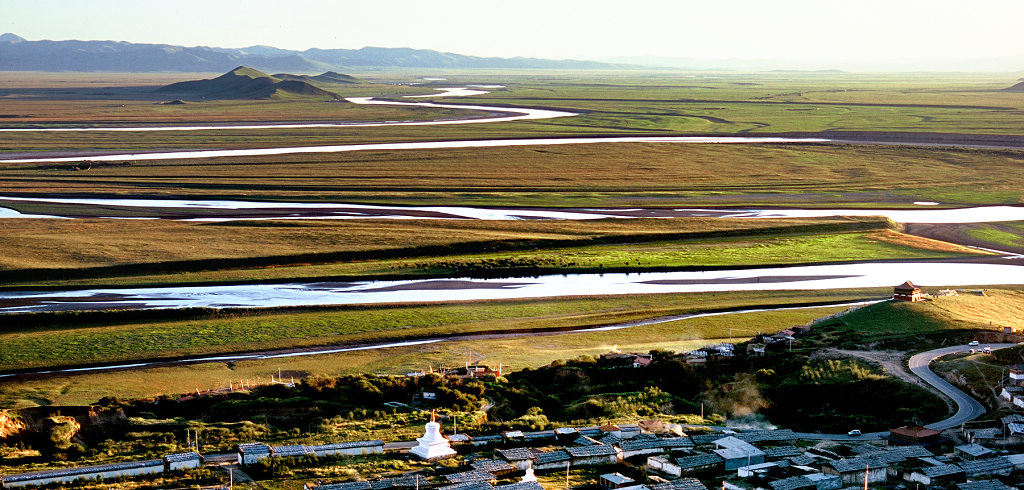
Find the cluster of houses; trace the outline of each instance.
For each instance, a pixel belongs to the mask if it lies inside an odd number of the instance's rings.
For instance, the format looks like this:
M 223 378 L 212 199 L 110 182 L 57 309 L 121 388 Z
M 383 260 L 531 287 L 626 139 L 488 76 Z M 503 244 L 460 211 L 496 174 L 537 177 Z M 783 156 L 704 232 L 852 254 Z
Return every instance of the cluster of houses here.
M 1005 400 L 1020 408 L 1024 408 L 1024 364 L 1015 364 L 1009 368 L 1009 374 L 1003 379 L 1002 388 L 1000 392 L 1000 397 Z
M 346 456 L 351 456 L 375 454 L 384 454 L 384 441 L 378 440 L 325 444 L 321 445 L 296 445 L 272 446 L 259 442 L 245 443 L 237 445 L 237 462 L 242 465 L 253 465 L 270 458 L 288 458 Z
M 438 422 L 430 421 L 415 446 L 408 450 L 410 457 L 426 461 L 437 461 L 462 456 L 462 466 L 442 465 L 429 472 L 413 472 L 370 481 L 306 483 L 307 490 L 541 490 L 536 473 L 568 474 L 573 469 L 591 467 L 605 472 L 598 483 L 607 489 L 648 490 L 707 490 L 706 484 L 736 490 L 832 490 L 849 487 L 892 485 L 956 488 L 964 490 L 998 490 L 1011 488 L 1000 482 L 1024 471 L 1024 454 L 1011 454 L 988 443 L 988 433 L 978 430 L 962 432 L 968 443 L 955 445 L 938 431 L 920 427 L 892 428 L 881 442 L 860 441 L 853 437 L 842 443 L 800 440 L 804 435 L 787 430 L 737 430 L 688 427 L 656 421 L 627 424 L 584 427 L 568 427 L 536 432 L 508 431 L 501 434 L 474 436 L 463 434 L 442 436 Z M 161 459 L 10 475 L 3 478 L 4 488 L 59 484 L 81 479 L 97 480 L 160 473 L 201 466 L 203 460 L 198 453 L 169 454 Z M 237 445 L 237 458 L 240 465 L 253 465 L 270 458 L 303 458 L 384 454 L 386 444 L 377 440 L 317 445 L 273 446 L 256 442 Z M 1024 444 L 1024 416 L 1010 416 L 1002 422 L 1012 430 L 1019 430 Z
M 91 466 L 75 467 L 2 476 L 0 480 L 3 488 L 18 488 L 71 483 L 80 480 L 107 480 L 142 475 L 151 475 L 188 469 L 197 468 L 203 464 L 203 458 L 196 452 L 167 454 L 159 459 L 125 462 Z
M 473 436 L 462 434 L 443 437 L 431 426 L 411 455 L 432 461 L 464 454 L 465 466 L 440 470 L 440 475 L 409 474 L 373 481 L 306 484 L 306 490 L 365 490 L 434 488 L 440 490 L 539 490 L 534 472 L 567 473 L 573 468 L 619 466 L 636 480 L 617 471 L 600 475 L 600 485 L 608 489 L 651 490 L 706 490 L 705 482 L 736 490 L 760 489 L 771 490 L 830 490 L 863 485 L 919 485 L 973 490 L 1010 488 L 999 481 L 1024 470 L 1024 454 L 1004 454 L 974 442 L 955 446 L 938 431 L 915 426 L 891 429 L 880 445 L 861 441 L 810 445 L 800 441 L 801 435 L 788 430 L 764 430 L 746 431 L 695 429 L 685 432 L 681 426 L 652 421 L 634 425 L 613 425 L 530 432 L 511 431 L 499 435 Z

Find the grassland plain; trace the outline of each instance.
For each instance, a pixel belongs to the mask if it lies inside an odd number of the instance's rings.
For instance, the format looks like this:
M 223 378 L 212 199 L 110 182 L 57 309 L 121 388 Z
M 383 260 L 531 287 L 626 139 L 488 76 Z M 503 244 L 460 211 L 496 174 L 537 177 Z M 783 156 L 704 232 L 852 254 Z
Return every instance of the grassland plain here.
M 172 221 L 48 220 L 15 220 L 0 241 L 0 290 L 39 287 L 134 286 L 231 283 L 254 281 L 444 277 L 459 275 L 503 277 L 571 272 L 651 271 L 693 268 L 779 265 L 871 260 L 928 259 L 970 256 L 985 252 L 899 233 L 887 221 L 876 218 L 838 218 L 783 220 L 732 220 L 697 218 L 609 220 L 575 222 L 430 220 L 311 222 L 232 222 L 216 224 Z
M 7 195 L 69 195 L 107 197 L 240 199 L 385 204 L 572 207 L 705 206 L 907 207 L 916 201 L 936 201 L 948 206 L 987 204 L 1020 204 L 1024 198 L 1024 151 L 841 145 L 697 145 L 660 143 L 582 144 L 578 145 L 401 151 L 365 151 L 335 154 L 314 154 L 94 164 L 87 170 L 77 170 L 78 164 L 0 164 L 0 184 Z M 4 203 L 25 212 L 47 212 L 48 204 Z
M 1020 135 L 1023 102 L 1016 94 L 1000 91 L 1013 83 L 1013 77 L 1002 75 L 975 76 L 933 75 L 928 77 L 844 74 L 840 75 L 791 74 L 718 74 L 706 76 L 651 74 L 624 76 L 565 77 L 536 74 L 531 77 L 507 76 L 504 89 L 458 102 L 570 108 L 582 114 L 576 117 L 509 123 L 461 126 L 458 130 L 431 126 L 260 131 L 261 146 L 286 146 L 300 140 L 305 144 L 328 144 L 436 139 L 638 133 L 760 133 L 838 131 L 891 131 Z M 311 120 L 364 119 L 380 109 L 305 100 L 220 102 L 169 106 L 154 105 L 152 93 L 137 87 L 122 94 L 108 87 L 105 91 L 64 89 L 63 96 L 49 92 L 17 91 L 17 107 L 0 116 L 14 120 L 56 120 L 57 108 L 89 119 L 96 111 L 107 116 L 97 119 L 144 121 L 223 119 L 248 120 Z M 2 135 L 5 151 L 88 149 L 225 148 L 248 146 L 257 134 L 251 131 L 223 131 L 213 138 L 183 133 L 152 133 L 140 135 L 110 133 L 66 134 L 23 133 Z M 393 95 L 428 92 L 438 86 L 408 86 L 381 83 L 329 87 L 343 96 Z M 134 99 L 141 104 L 123 101 L 112 108 L 97 107 L 93 99 Z M 495 79 L 481 73 L 478 79 L 454 77 L 441 86 L 449 86 L 458 81 L 494 83 Z M 389 109 L 405 111 L 390 118 L 406 119 L 413 113 L 404 108 Z M 439 117 L 456 117 L 456 112 L 440 110 Z M 425 110 L 427 120 L 439 115 Z M 131 116 L 117 116 L 117 109 Z M 74 109 L 80 103 L 90 107 Z
M 478 338 L 417 346 L 282 359 L 216 363 L 87 374 L 53 378 L 0 381 L 0 406 L 89 403 L 114 392 L 123 397 L 144 397 L 226 387 L 229 380 L 249 379 L 267 383 L 271 374 L 290 376 L 353 374 L 369 372 L 397 374 L 444 365 L 462 365 L 465 361 L 505 365 L 509 370 L 541 366 L 555 360 L 619 350 L 644 352 L 653 349 L 690 350 L 706 343 L 748 338 L 762 331 L 774 331 L 833 313 L 843 308 L 820 308 L 737 314 L 689 319 L 625 330 L 500 338 Z M 214 322 L 173 321 L 162 323 L 163 341 L 177 342 L 189 329 L 199 329 L 195 338 L 204 339 L 212 335 L 249 349 L 240 336 L 245 328 L 259 336 L 276 336 L 278 331 L 306 327 L 329 332 L 325 340 L 334 343 L 343 342 L 337 322 L 362 316 L 355 327 L 366 328 L 367 320 L 380 321 L 377 327 L 428 325 L 424 328 L 408 327 L 403 331 L 423 334 L 433 330 L 440 333 L 454 328 L 510 329 L 626 320 L 713 307 L 745 306 L 766 301 L 777 304 L 875 297 L 885 292 L 877 290 L 821 292 L 733 293 L 639 296 L 623 298 L 591 298 L 556 301 L 499 302 L 482 305 L 413 306 L 382 309 L 343 309 L 331 312 L 280 313 L 269 316 L 222 318 Z M 75 342 L 77 348 L 52 347 L 71 355 L 93 347 L 81 342 L 90 331 L 101 330 L 97 337 L 106 339 L 94 348 L 107 348 L 114 337 L 129 339 L 138 326 L 127 325 L 103 327 L 81 325 L 72 332 L 46 327 L 32 328 L 20 334 L 3 334 L 3 341 L 44 337 L 63 339 L 57 343 Z M 22 343 L 29 358 L 40 358 L 34 341 Z M 449 326 L 429 327 L 438 320 L 447 322 Z M 154 331 L 153 325 L 141 327 L 142 331 Z

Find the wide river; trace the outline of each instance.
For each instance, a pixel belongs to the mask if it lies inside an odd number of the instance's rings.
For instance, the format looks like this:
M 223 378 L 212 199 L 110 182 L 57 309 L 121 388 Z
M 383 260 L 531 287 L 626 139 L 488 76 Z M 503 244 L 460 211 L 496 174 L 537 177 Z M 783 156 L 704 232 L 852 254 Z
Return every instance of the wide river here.
M 498 220 L 537 219 L 578 220 L 613 218 L 713 217 L 720 218 L 797 218 L 843 216 L 883 216 L 900 223 L 974 223 L 1024 220 L 1024 206 L 991 206 L 949 209 L 932 208 L 936 203 L 918 203 L 919 209 L 799 209 L 795 208 L 753 209 L 724 208 L 716 209 L 688 208 L 565 208 L 561 209 L 440 206 L 395 206 L 340 203 L 322 203 L 204 200 L 68 198 L 47 197 L 39 198 L 0 196 L 0 218 L 65 218 L 81 216 L 88 210 L 102 208 L 110 214 L 115 215 L 111 208 L 130 210 L 131 219 L 173 218 L 204 221 L 289 219 L 349 219 L 364 218 L 387 219 L 420 219 L 424 218 Z M 1 206 L 5 203 L 44 203 L 70 205 L 68 210 L 59 215 L 42 215 L 26 214 Z
M 547 275 L 536 277 L 493 279 L 455 278 L 392 281 L 324 282 L 187 287 L 134 288 L 125 289 L 110 288 L 63 291 L 26 291 L 0 292 L 0 313 L 85 310 L 112 308 L 149 309 L 200 307 L 223 308 L 245 308 L 393 303 L 446 303 L 454 301 L 557 297 L 587 295 L 618 295 L 693 292 L 777 290 L 889 287 L 910 279 L 921 286 L 964 286 L 994 284 L 1024 284 L 1024 267 L 1008 264 L 919 262 L 892 262 L 705 271 Z

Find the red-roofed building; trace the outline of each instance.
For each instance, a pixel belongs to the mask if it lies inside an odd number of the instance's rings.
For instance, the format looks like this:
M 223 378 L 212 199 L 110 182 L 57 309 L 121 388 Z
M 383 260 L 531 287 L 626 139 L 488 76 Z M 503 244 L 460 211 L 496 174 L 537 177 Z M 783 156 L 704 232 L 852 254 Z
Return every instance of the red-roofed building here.
M 894 287 L 893 299 L 899 301 L 906 301 L 913 302 L 920 301 L 922 297 L 922 293 L 920 288 L 916 286 L 910 281 L 906 281 L 905 283 Z
M 904 426 L 893 429 L 889 429 L 889 438 L 892 443 L 903 445 L 924 445 L 936 442 L 941 438 L 941 431 L 926 428 L 921 426 Z

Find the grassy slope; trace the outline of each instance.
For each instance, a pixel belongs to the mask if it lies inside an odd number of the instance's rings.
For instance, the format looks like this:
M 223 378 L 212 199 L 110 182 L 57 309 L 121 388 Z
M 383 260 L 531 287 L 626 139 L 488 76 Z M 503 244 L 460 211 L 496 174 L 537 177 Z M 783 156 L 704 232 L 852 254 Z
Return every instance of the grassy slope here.
M 597 325 L 721 308 L 741 307 L 746 300 L 756 304 L 797 303 L 809 301 L 842 301 L 877 296 L 876 292 L 842 290 L 834 293 L 790 292 L 679 294 L 636 296 L 580 297 L 459 303 L 448 305 L 357 306 L 306 310 L 256 310 L 238 313 L 200 312 L 180 320 L 181 313 L 156 311 L 142 317 L 132 314 L 83 315 L 69 314 L 25 315 L 14 316 L 0 335 L 4 348 L 0 355 L 0 369 L 10 369 L 251 350 L 285 348 L 297 346 L 398 340 L 466 332 L 528 330 Z
M 974 250 L 901 234 L 888 228 L 889 224 L 879 219 L 739 220 L 693 219 L 621 220 L 570 222 L 548 221 L 487 222 L 442 220 L 309 222 L 242 222 L 217 225 L 181 222 L 14 220 L 7 234 L 0 238 L 0 285 L 8 289 L 36 286 L 144 285 L 358 277 L 426 277 L 458 274 L 503 275 L 618 270 L 668 270 L 689 267 L 733 267 L 866 260 L 943 258 L 976 254 Z
M 967 292 L 957 296 L 937 297 L 930 301 L 912 303 L 906 302 L 886 302 L 866 307 L 843 317 L 837 333 L 851 335 L 853 341 L 863 343 L 891 339 L 907 338 L 928 334 L 944 332 L 954 334 L 975 330 L 998 332 L 1004 327 L 1019 329 L 1024 320 L 1024 291 L 1017 289 L 985 289 L 985 296 Z
M 566 334 L 538 337 L 479 339 L 370 351 L 359 351 L 299 358 L 206 364 L 106 373 L 85 374 L 62 378 L 0 382 L 0 406 L 24 406 L 38 404 L 77 404 L 90 402 L 114 392 L 124 397 L 143 397 L 166 393 L 177 393 L 226 386 L 229 379 L 267 380 L 280 369 L 294 376 L 348 374 L 369 372 L 398 374 L 443 365 L 460 365 L 466 361 L 495 365 L 500 362 L 509 369 L 542 366 L 554 360 L 602 353 L 617 349 L 640 352 L 652 349 L 691 350 L 703 344 L 750 337 L 761 331 L 773 331 L 836 312 L 837 307 L 705 317 L 616 331 Z M 663 295 L 613 299 L 589 299 L 533 305 L 525 304 L 516 308 L 550 308 L 551 315 L 518 320 L 513 318 L 464 323 L 458 327 L 491 325 L 500 328 L 524 325 L 547 326 L 597 320 L 604 314 L 619 319 L 628 318 L 630 309 L 643 312 L 639 315 L 662 314 L 687 308 L 704 309 L 711 306 L 742 305 L 767 301 L 778 302 L 836 299 L 878 295 L 879 291 L 845 291 L 827 295 L 820 292 L 751 293 L 719 293 L 712 295 Z M 285 314 L 267 318 L 267 328 L 256 328 L 254 332 L 266 334 L 282 326 L 290 329 L 291 321 L 302 322 L 302 314 Z M 389 313 L 371 313 L 404 316 L 400 321 L 417 320 L 422 323 L 432 321 L 429 311 L 418 318 L 413 311 L 425 309 L 417 307 Z M 464 306 L 435 307 L 435 316 L 452 314 Z M 242 318 L 235 321 L 251 327 L 258 321 Z M 488 309 L 473 309 L 475 317 L 485 313 Z M 132 327 L 108 327 L 112 330 L 128 331 Z M 175 330 L 188 322 L 174 322 Z M 580 312 L 594 311 L 590 318 Z M 53 338 L 52 331 L 43 336 Z M 506 310 L 500 304 L 495 309 Z M 325 332 L 330 326 L 320 326 Z

